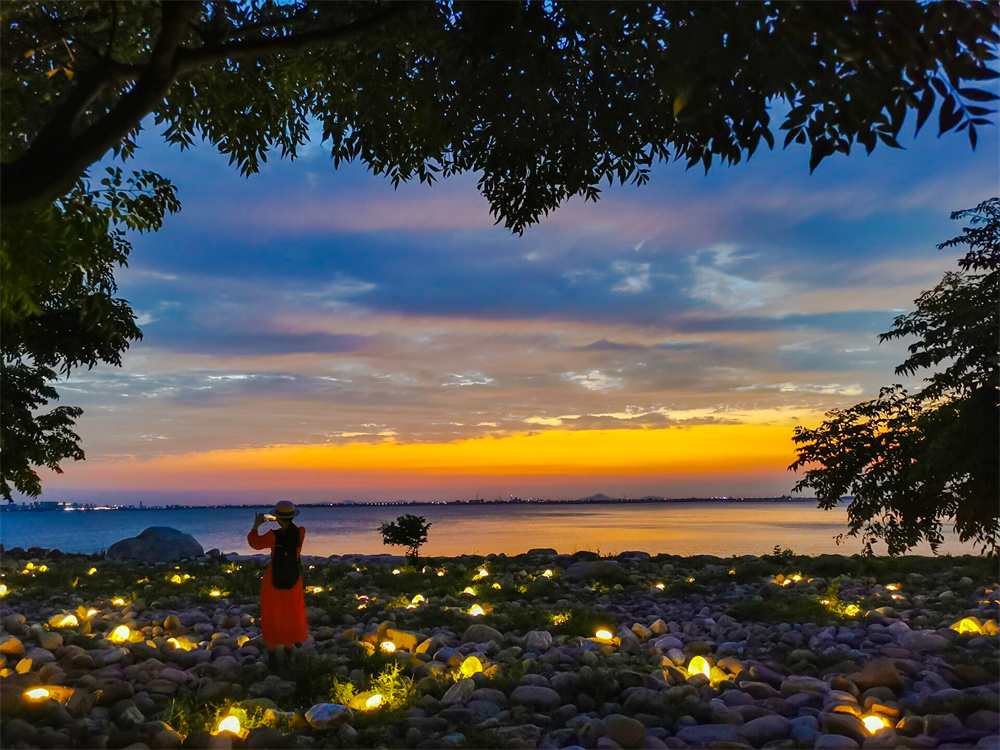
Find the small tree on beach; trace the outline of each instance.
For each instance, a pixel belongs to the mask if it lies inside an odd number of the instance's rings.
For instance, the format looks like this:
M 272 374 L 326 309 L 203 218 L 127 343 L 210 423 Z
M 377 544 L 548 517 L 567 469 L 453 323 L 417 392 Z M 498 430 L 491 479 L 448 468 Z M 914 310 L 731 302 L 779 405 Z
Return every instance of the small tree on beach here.
M 382 536 L 384 544 L 407 547 L 406 555 L 411 558 L 416 559 L 419 553 L 419 548 L 427 541 L 429 528 L 432 524 L 427 522 L 424 517 L 411 514 L 400 515 L 394 522 L 385 522 L 380 525 L 379 531 Z
M 959 262 L 960 271 L 947 273 L 939 284 L 916 299 L 916 311 L 897 317 L 891 330 L 880 335 L 880 341 L 912 336 L 919 339 L 908 347 L 909 357 L 894 370 L 897 375 L 913 375 L 920 371 L 930 371 L 923 388 L 912 394 L 898 383 L 882 389 L 876 399 L 829 413 L 817 429 L 795 428 L 798 457 L 789 469 L 809 468 L 794 489 L 815 491 L 820 508 L 834 509 L 845 495 L 854 497 L 848 507 L 849 536 L 863 535 L 866 554 L 872 554 L 872 542 L 886 541 L 890 555 L 900 554 L 926 540 L 935 551 L 942 541 L 942 519 L 951 519 L 961 542 L 973 542 L 991 555 L 1000 552 L 1000 469 L 996 460 L 1000 452 L 1000 353 L 996 334 L 1000 328 L 1000 198 L 993 198 L 972 209 L 952 213 L 951 219 L 967 219 L 970 223 L 958 237 L 938 245 L 939 249 L 965 245 L 970 249 Z

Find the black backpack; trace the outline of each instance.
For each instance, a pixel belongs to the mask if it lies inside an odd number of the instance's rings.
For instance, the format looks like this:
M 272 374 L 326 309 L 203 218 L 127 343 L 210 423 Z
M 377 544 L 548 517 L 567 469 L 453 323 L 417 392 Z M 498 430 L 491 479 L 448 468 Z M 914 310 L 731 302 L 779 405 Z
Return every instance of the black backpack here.
M 298 552 L 300 537 L 299 527 L 290 523 L 285 529 L 279 529 L 273 532 L 275 536 L 275 543 L 272 553 L 272 585 L 278 589 L 290 589 L 299 581 L 301 570 Z

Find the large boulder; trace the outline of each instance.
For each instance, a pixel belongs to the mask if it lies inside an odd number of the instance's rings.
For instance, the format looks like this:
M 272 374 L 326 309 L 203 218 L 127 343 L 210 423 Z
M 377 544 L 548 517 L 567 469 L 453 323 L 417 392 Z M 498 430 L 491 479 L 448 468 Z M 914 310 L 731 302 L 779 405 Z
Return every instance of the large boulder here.
M 150 527 L 137 536 L 116 542 L 107 550 L 106 557 L 112 560 L 139 560 L 151 562 L 172 562 L 187 558 L 197 557 L 204 554 L 204 549 L 191 535 L 169 527 Z
M 591 561 L 582 561 L 574 563 L 565 569 L 563 573 L 563 577 L 571 581 L 600 580 L 606 583 L 627 583 L 629 579 L 627 571 L 615 561 L 607 560 L 595 560 Z

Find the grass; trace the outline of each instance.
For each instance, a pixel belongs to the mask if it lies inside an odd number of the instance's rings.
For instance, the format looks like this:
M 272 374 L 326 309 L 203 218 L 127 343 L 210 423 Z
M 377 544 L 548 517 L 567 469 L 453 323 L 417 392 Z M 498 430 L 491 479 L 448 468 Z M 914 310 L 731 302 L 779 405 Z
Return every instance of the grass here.
M 359 684 L 333 678 L 328 698 L 329 702 L 348 705 L 358 694 L 372 692 L 382 696 L 382 706 L 372 710 L 355 710 L 355 724 L 358 728 L 374 723 L 386 723 L 402 717 L 403 713 L 415 702 L 418 696 L 416 688 L 412 680 L 402 674 L 398 664 L 394 663 L 385 667 L 376 675 Z
M 742 622 L 789 623 L 823 623 L 839 620 L 839 616 L 823 605 L 814 597 L 783 591 L 771 592 L 765 588 L 762 596 L 738 600 L 730 609 L 728 615 Z

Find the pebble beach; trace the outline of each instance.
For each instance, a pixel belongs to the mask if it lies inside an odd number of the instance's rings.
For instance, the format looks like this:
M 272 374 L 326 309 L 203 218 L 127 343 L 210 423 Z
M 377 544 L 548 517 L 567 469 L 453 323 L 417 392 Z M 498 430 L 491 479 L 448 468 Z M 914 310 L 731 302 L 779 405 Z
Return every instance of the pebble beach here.
M 538 549 L 522 554 L 409 559 L 390 555 L 302 557 L 310 638 L 275 669 L 269 668 L 259 629 L 259 578 L 267 557 L 211 553 L 168 563 L 140 563 L 35 548 L 5 550 L 0 565 L 0 737 L 4 748 L 649 748 L 1000 748 L 1000 657 L 997 650 L 998 588 L 995 561 L 977 557 L 803 557 L 777 549 L 773 555 L 720 558 L 622 553 L 612 557 Z

